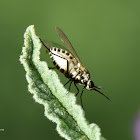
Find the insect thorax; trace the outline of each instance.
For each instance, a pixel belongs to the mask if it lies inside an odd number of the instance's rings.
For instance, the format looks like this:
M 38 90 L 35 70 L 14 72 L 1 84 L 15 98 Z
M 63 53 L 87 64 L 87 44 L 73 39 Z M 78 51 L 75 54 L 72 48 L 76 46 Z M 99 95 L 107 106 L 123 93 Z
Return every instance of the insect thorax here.
M 77 77 L 76 75 L 75 79 L 79 84 L 86 84 L 90 77 L 90 75 L 88 71 L 84 71 L 79 67 L 79 69 L 78 67 L 76 71 L 77 73 Z

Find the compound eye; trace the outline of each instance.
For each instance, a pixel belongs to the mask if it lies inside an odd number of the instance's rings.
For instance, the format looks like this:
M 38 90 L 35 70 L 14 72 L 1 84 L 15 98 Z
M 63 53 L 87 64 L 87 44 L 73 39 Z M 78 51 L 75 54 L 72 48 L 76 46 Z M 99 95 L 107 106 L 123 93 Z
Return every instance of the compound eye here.
M 93 88 L 94 87 L 94 83 L 91 81 L 90 80 L 89 87 L 89 88 Z
M 81 79 L 84 79 L 83 75 L 82 77 L 81 75 Z

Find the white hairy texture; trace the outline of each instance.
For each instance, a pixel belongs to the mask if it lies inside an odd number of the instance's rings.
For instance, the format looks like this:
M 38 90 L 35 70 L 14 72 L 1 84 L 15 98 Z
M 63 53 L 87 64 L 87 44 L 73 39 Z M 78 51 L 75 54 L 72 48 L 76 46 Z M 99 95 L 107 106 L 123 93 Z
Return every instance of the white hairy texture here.
M 41 43 L 39 37 L 36 36 L 35 32 L 34 25 L 30 25 L 27 29 L 24 35 L 24 46 L 22 49 L 22 53 L 20 57 L 20 60 L 24 67 L 26 71 L 26 78 L 29 84 L 28 87 L 29 90 L 34 96 L 35 101 L 43 105 L 44 105 L 45 110 L 44 115 L 53 122 L 55 122 L 57 125 L 56 129 L 61 136 L 65 139 L 70 140 L 105 140 L 101 135 L 100 129 L 95 123 L 89 124 L 86 119 L 85 117 L 85 113 L 84 112 L 80 106 L 76 104 L 76 98 L 73 93 L 66 94 L 69 92 L 64 88 L 64 87 L 59 78 L 56 72 L 52 70 L 49 70 L 47 63 L 43 61 L 40 61 L 40 55 Z M 95 112 L 93 113 L 99 113 L 97 112 L 93 111 Z M 46 137 L 47 139 L 47 135 L 46 133 Z

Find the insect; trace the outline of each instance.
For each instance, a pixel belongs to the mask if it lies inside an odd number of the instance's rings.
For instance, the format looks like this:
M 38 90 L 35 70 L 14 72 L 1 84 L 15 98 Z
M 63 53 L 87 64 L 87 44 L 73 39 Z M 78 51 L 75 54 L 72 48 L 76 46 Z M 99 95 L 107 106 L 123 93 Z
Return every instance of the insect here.
M 85 89 L 90 90 L 94 90 L 96 91 L 105 97 L 109 100 L 110 100 L 107 96 L 97 89 L 101 89 L 100 88 L 99 86 L 95 86 L 92 80 L 90 80 L 90 74 L 88 70 L 84 67 L 83 66 L 77 54 L 72 45 L 66 36 L 63 32 L 59 27 L 56 27 L 56 30 L 61 40 L 67 48 L 69 51 L 69 52 L 65 50 L 59 48 L 53 47 L 49 48 L 49 47 L 45 45 L 41 39 L 40 40 L 42 43 L 46 48 L 49 52 L 50 57 L 52 60 L 55 67 L 56 68 L 66 76 L 66 78 L 69 78 L 69 80 L 64 86 L 68 84 L 70 82 L 69 90 L 70 92 L 71 85 L 74 81 L 74 84 L 77 90 L 76 96 L 78 95 L 79 91 L 79 90 L 76 84 L 79 84 L 83 86 L 83 88 L 80 97 L 82 107 L 84 110 L 82 99 L 83 92 Z

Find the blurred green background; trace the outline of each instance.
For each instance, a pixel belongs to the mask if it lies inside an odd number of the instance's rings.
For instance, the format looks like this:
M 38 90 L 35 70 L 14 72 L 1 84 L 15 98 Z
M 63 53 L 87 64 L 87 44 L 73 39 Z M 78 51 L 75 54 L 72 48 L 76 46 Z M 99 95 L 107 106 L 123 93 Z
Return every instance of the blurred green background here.
M 34 24 L 37 35 L 41 37 L 43 40 L 47 40 L 62 44 L 55 30 L 55 26 L 59 26 L 69 38 L 80 58 L 83 64 L 90 72 L 91 78 L 95 83 L 97 85 L 101 85 L 102 87 L 101 91 L 111 98 L 111 102 L 105 99 L 104 97 L 93 91 L 85 91 L 83 97 L 84 106 L 86 111 L 85 116 L 89 122 L 98 124 L 101 129 L 102 135 L 108 140 L 133 140 L 133 122 L 136 114 L 140 107 L 140 65 L 139 61 L 140 57 L 140 7 L 139 9 L 140 1 L 136 0 L 119 0 L 115 1 L 111 0 L 90 0 L 86 1 L 82 0 L 73 0 L 69 1 L 63 0 L 42 0 L 38 1 L 28 0 L 17 0 L 7 1 L 1 0 L 0 3 L 0 52 L 1 76 L 0 85 L 1 89 L 0 98 L 0 129 L 4 129 L 4 132 L 0 131 L 0 139 L 14 139 L 23 140 L 27 139 L 42 140 L 55 139 L 60 140 L 64 139 L 56 132 L 56 125 L 44 117 L 44 108 L 33 100 L 32 96 L 27 89 L 27 82 L 25 78 L 25 72 L 22 65 L 20 65 L 19 58 L 23 44 L 23 34 L 28 26 Z M 42 48 L 41 53 L 42 60 L 46 60 L 45 48 Z M 65 83 L 67 80 L 58 70 L 62 83 Z M 53 66 L 52 61 L 48 59 L 50 65 Z M 70 89 L 75 92 L 74 86 Z M 79 95 L 77 101 L 80 105 Z M 79 85 L 80 90 L 83 88 Z

